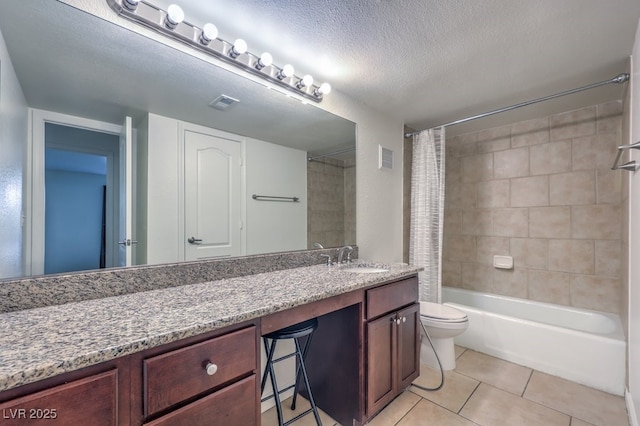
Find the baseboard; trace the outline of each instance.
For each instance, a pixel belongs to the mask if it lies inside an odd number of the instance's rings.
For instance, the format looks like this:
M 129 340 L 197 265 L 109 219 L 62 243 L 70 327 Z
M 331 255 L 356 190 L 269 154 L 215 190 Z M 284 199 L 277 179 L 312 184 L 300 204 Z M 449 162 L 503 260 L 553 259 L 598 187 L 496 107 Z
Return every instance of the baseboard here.
M 625 401 L 628 413 L 629 421 L 629 425 L 632 426 L 640 426 L 638 422 L 638 418 L 636 412 L 632 396 L 627 388 L 625 391 Z

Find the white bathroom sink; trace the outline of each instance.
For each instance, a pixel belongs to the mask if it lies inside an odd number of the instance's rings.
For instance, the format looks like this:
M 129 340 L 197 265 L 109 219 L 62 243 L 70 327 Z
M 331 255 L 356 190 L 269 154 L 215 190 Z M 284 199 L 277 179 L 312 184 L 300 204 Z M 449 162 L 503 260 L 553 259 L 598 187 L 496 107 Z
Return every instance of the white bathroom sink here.
M 388 272 L 389 269 L 373 266 L 365 265 L 345 265 L 340 267 L 340 271 L 341 270 L 345 272 L 360 273 L 370 274 L 368 273 L 377 273 Z

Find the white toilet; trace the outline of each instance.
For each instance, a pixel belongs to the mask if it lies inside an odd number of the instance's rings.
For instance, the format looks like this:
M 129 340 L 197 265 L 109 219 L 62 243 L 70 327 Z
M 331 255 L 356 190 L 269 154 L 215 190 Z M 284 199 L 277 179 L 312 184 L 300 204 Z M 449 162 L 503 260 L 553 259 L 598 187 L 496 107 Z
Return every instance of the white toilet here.
M 450 306 L 430 302 L 420 301 L 420 316 L 422 324 L 424 325 L 432 341 L 441 363 L 443 370 L 451 370 L 455 368 L 456 364 L 454 344 L 454 337 L 463 333 L 468 327 L 468 320 L 467 315 L 463 312 Z M 423 336 L 424 332 L 421 329 L 421 362 L 435 368 L 439 368 L 434 352 L 427 338 Z

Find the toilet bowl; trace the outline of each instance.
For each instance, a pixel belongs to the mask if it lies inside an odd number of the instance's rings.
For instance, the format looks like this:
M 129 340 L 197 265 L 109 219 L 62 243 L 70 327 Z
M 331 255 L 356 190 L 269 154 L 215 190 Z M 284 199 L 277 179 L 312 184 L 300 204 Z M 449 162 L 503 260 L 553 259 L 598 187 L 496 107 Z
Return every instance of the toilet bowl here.
M 421 362 L 435 368 L 439 368 L 438 363 L 434 354 L 434 349 L 438 355 L 443 370 L 451 370 L 455 368 L 456 364 L 454 342 L 454 337 L 463 333 L 468 327 L 468 320 L 467 315 L 463 312 L 450 306 L 435 303 L 420 301 L 420 319 L 431 339 L 434 348 L 433 350 L 422 330 L 421 333 Z

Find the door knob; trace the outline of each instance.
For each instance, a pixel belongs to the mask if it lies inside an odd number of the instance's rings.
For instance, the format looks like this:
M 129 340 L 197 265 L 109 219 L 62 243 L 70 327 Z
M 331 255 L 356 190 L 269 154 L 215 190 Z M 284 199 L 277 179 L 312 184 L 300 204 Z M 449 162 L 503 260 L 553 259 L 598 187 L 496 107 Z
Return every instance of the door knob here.
M 198 239 L 194 237 L 189 237 L 188 239 L 188 243 L 197 245 L 202 243 L 202 239 Z

